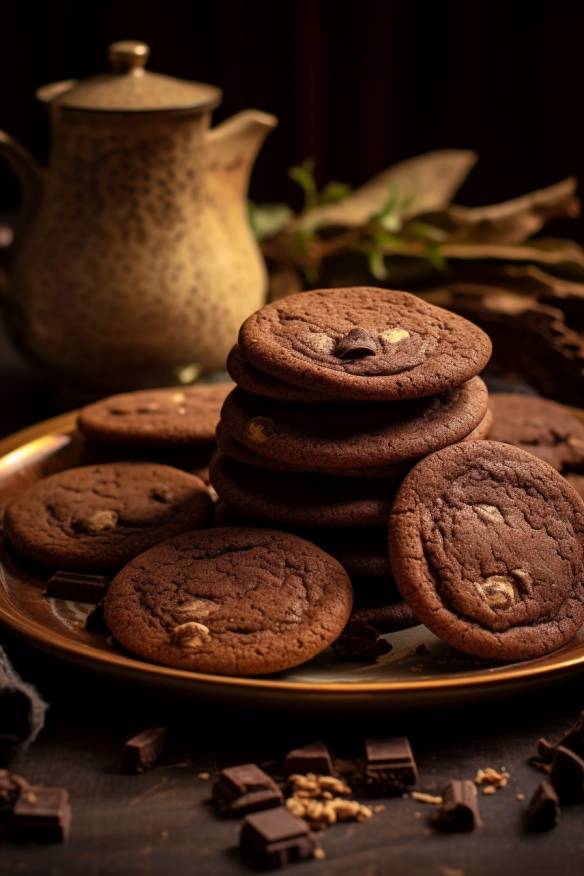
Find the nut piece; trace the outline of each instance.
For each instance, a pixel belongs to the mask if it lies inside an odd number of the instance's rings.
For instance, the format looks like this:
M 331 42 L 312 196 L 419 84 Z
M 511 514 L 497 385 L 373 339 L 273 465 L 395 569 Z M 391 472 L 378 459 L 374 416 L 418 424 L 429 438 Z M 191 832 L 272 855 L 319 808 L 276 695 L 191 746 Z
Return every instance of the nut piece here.
M 516 602 L 516 589 L 514 584 L 510 579 L 500 575 L 492 575 L 483 581 L 478 583 L 477 586 L 482 597 L 492 609 L 507 609 Z
M 263 443 L 268 440 L 270 435 L 273 431 L 275 426 L 274 422 L 270 419 L 265 417 L 256 417 L 249 420 L 246 424 L 243 431 L 243 440 L 253 443 Z
M 201 623 L 193 622 L 187 622 L 174 628 L 170 636 L 172 643 L 180 647 L 198 649 L 204 645 L 206 639 L 210 638 L 210 629 Z
M 212 600 L 200 599 L 194 599 L 180 605 L 177 610 L 178 614 L 187 618 L 202 618 L 207 617 L 214 612 L 218 610 L 218 606 Z
M 393 344 L 410 337 L 410 333 L 406 330 L 402 328 L 398 327 L 394 327 L 381 333 L 381 337 L 385 340 L 391 344 Z
M 490 767 L 487 768 L 478 770 L 474 781 L 476 785 L 488 785 L 482 790 L 485 795 L 493 794 L 497 789 L 506 787 L 511 774 L 502 768 L 500 771 Z
M 497 522 L 504 521 L 504 518 L 500 511 L 497 507 L 492 505 L 479 503 L 473 506 L 479 517 L 486 522 Z
M 103 510 L 94 512 L 91 516 L 80 521 L 80 527 L 89 534 L 98 534 L 116 527 L 118 520 L 118 514 L 114 510 Z

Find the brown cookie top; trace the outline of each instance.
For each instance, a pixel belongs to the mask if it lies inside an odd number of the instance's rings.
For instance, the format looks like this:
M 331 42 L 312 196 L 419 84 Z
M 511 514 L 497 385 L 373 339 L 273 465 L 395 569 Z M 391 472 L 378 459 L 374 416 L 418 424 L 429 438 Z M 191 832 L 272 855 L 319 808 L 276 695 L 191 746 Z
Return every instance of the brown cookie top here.
M 227 394 L 233 387 L 231 383 L 201 385 L 189 387 L 147 390 L 115 395 L 86 406 L 81 410 L 78 420 L 78 427 L 88 438 L 125 447 L 138 447 L 159 448 L 212 443 L 222 404 Z
M 24 554 L 48 566 L 63 569 L 107 571 L 116 569 L 149 547 L 177 534 L 208 523 L 212 512 L 212 503 L 206 486 L 199 478 L 168 466 L 138 462 L 123 462 L 69 469 L 38 481 L 10 502 L 6 510 L 4 522 L 6 533 L 13 545 Z
M 230 508 L 241 514 L 280 524 L 296 526 L 367 526 L 382 525 L 387 522 L 392 498 L 397 484 L 387 481 L 337 479 L 330 477 L 265 472 L 242 465 L 217 453 L 211 462 L 210 469 L 211 483 L 220 497 Z
M 228 372 L 238 386 L 251 393 L 260 396 L 277 400 L 306 403 L 334 403 L 337 399 L 314 392 L 309 389 L 287 383 L 261 371 L 249 363 L 242 354 L 240 347 L 236 345 L 230 352 L 227 359 L 226 367 Z
M 115 638 L 132 652 L 155 662 L 188 670 L 229 675 L 258 675 L 278 672 L 307 661 L 328 647 L 344 628 L 352 607 L 351 583 L 339 563 L 311 543 L 287 533 L 243 528 L 221 528 L 188 533 L 166 542 L 137 557 L 116 575 L 106 597 L 105 612 L 107 624 Z
M 476 377 L 461 386 L 439 396 L 392 404 L 341 404 L 323 407 L 291 404 L 265 400 L 236 389 L 228 396 L 222 409 L 221 424 L 231 437 L 261 456 L 315 470 L 344 467 L 367 468 L 399 464 L 422 456 L 462 439 L 480 424 L 487 412 L 488 394 L 484 381 Z
M 500 393 L 491 397 L 494 420 L 489 437 L 494 440 L 515 445 L 543 459 L 559 471 L 584 466 L 584 422 L 578 419 L 569 409 L 554 401 L 529 395 Z
M 366 400 L 392 400 L 417 398 L 436 394 L 460 385 L 480 372 L 491 355 L 491 343 L 483 331 L 459 316 L 430 304 L 409 293 L 369 287 L 354 287 L 300 293 L 265 306 L 247 319 L 240 330 L 239 345 L 246 360 L 260 370 L 285 382 L 339 399 Z
M 584 505 L 563 478 L 545 462 L 519 449 L 492 441 L 461 443 L 435 453 L 418 464 L 405 479 L 393 503 L 389 526 L 391 568 L 398 586 L 413 611 L 438 637 L 464 652 L 499 661 L 520 660 L 539 656 L 560 647 L 572 638 L 584 621 Z

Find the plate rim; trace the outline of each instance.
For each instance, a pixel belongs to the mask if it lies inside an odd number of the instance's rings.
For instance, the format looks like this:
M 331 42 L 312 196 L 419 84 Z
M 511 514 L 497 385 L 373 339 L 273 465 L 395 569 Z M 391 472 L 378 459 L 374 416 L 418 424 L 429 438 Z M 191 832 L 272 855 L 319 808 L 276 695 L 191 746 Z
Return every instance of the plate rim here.
M 330 698 L 340 695 L 358 697 L 364 694 L 393 694 L 407 696 L 472 690 L 477 691 L 518 684 L 524 681 L 544 680 L 554 675 L 563 675 L 580 668 L 584 671 L 584 642 L 580 652 L 561 658 L 563 648 L 535 660 L 499 666 L 488 664 L 485 672 L 435 678 L 411 678 L 394 681 L 319 682 L 293 681 L 267 677 L 252 677 L 201 673 L 153 663 L 115 652 L 103 651 L 92 644 L 77 642 L 56 630 L 52 630 L 30 617 L 11 604 L 9 593 L 4 582 L 0 581 L 0 623 L 32 645 L 85 664 L 96 670 L 122 670 L 143 680 L 189 682 L 195 687 L 247 690 L 273 694 L 300 695 L 312 694 Z M 0 469 L 11 454 L 39 441 L 49 447 L 54 439 L 75 430 L 77 411 L 73 410 L 29 426 L 0 440 Z M 584 411 L 570 408 L 580 418 L 584 418 Z

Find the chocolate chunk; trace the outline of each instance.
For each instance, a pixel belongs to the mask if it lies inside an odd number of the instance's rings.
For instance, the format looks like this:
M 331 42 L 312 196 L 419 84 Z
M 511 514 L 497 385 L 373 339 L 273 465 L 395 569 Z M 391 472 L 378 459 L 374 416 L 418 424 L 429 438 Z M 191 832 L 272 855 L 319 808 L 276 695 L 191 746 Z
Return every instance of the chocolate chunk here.
M 226 769 L 221 772 L 213 787 L 212 796 L 213 801 L 222 814 L 230 816 L 238 816 L 253 812 L 282 806 L 283 796 L 279 788 L 271 778 L 255 764 L 245 764 Z
M 60 788 L 50 788 L 39 786 L 32 786 L 21 794 L 15 806 L 11 822 L 11 832 L 14 839 L 25 842 L 63 842 L 68 838 L 71 821 L 71 812 L 68 792 Z
M 442 805 L 435 822 L 440 829 L 456 832 L 468 832 L 481 827 L 481 819 L 478 804 L 477 791 L 474 783 L 468 780 L 451 780 L 444 789 L 442 795 Z
M 313 773 L 319 775 L 332 775 L 334 771 L 331 756 L 328 748 L 323 742 L 319 741 L 307 745 L 301 748 L 291 750 L 286 756 L 284 762 L 284 775 L 289 776 L 295 774 Z
M 556 747 L 544 738 L 540 738 L 537 743 L 537 758 L 544 763 L 551 763 L 556 750 Z
M 30 785 L 25 779 L 18 775 L 0 768 L 0 821 L 12 814 L 15 805 L 21 793 L 30 790 Z
M 96 633 L 100 635 L 109 636 L 110 632 L 105 620 L 105 602 L 103 599 L 93 608 L 86 618 L 85 625 L 85 629 L 90 632 Z
M 284 808 L 280 807 L 245 817 L 240 836 L 240 849 L 258 864 L 271 868 L 282 867 L 287 864 L 306 860 L 314 856 L 316 841 L 307 824 L 290 813 Z
M 92 575 L 74 572 L 57 571 L 47 582 L 45 596 L 53 598 L 90 603 L 98 603 L 104 597 L 110 582 L 110 578 L 100 575 Z
M 408 739 L 404 737 L 370 740 L 365 740 L 365 774 L 366 786 L 369 793 L 379 796 L 387 796 L 398 795 L 404 792 L 407 788 L 416 784 L 418 780 L 417 768 Z
M 147 729 L 128 740 L 125 745 L 123 754 L 122 767 L 124 772 L 140 773 L 151 767 L 162 755 L 165 751 L 168 737 L 168 728 L 162 727 Z
M 545 831 L 557 826 L 559 819 L 559 798 L 550 781 L 544 779 L 536 789 L 525 813 L 524 820 L 525 829 L 528 831 Z
M 560 745 L 556 750 L 551 767 L 550 780 L 562 804 L 580 802 L 584 800 L 584 760 L 571 750 Z
M 338 340 L 335 347 L 334 353 L 338 358 L 347 359 L 361 358 L 368 356 L 375 355 L 377 351 L 377 345 L 375 339 L 366 331 L 362 329 L 356 328 L 350 330 L 347 334 Z
M 338 656 L 344 659 L 355 660 L 374 660 L 379 656 L 389 653 L 392 649 L 391 644 L 381 637 L 379 630 L 374 626 L 362 620 L 355 620 L 349 622 L 342 634 L 333 644 L 333 649 Z

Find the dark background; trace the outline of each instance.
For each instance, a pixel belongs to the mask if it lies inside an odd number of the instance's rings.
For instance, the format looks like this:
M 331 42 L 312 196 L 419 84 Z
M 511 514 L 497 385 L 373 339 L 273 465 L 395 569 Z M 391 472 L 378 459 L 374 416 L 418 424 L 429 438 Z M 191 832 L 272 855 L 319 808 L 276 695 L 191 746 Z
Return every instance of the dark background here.
M 249 105 L 275 113 L 281 121 L 260 155 L 251 185 L 255 201 L 295 200 L 297 187 L 287 179 L 286 168 L 308 156 L 315 157 L 320 183 L 336 178 L 356 185 L 391 163 L 421 152 L 442 147 L 473 147 L 482 157 L 457 200 L 469 204 L 492 203 L 550 183 L 572 173 L 584 179 L 584 144 L 582 116 L 584 6 L 565 2 L 474 2 L 470 0 L 352 0 L 279 0 L 152 0 L 107 2 L 0 0 L 0 126 L 26 144 L 41 161 L 47 156 L 46 120 L 32 93 L 41 83 L 104 71 L 108 42 L 124 38 L 142 39 L 151 45 L 150 69 L 218 84 L 224 91 L 224 102 L 215 115 L 217 121 Z M 9 174 L 0 167 L 0 211 L 17 204 L 17 189 Z M 575 222 L 554 228 L 584 240 L 584 228 Z

